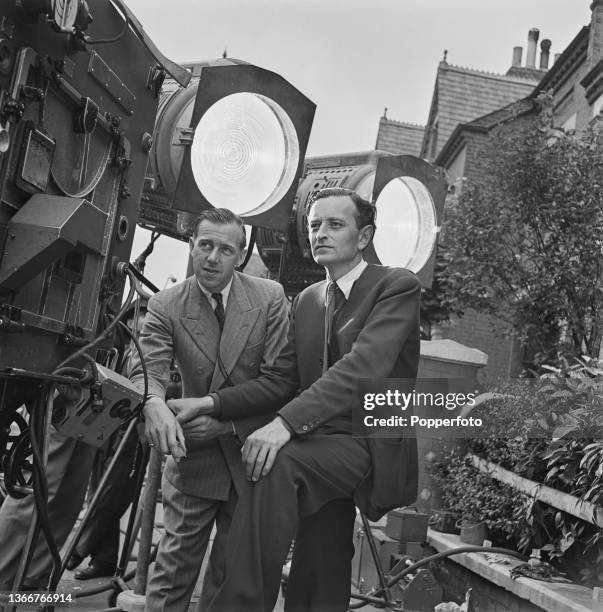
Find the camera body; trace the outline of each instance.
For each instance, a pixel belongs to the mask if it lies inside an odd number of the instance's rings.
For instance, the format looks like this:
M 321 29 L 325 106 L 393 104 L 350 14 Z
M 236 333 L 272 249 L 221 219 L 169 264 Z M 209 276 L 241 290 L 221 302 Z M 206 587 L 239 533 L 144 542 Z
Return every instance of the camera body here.
M 60 361 L 96 336 L 107 312 L 118 311 L 125 282 L 117 264 L 129 260 L 152 135 L 160 86 L 165 73 L 124 12 L 108 0 L 80 0 L 58 3 L 8 0 L 0 6 L 0 372 L 23 369 L 37 374 L 50 374 Z M 21 394 L 11 392 L 13 403 L 19 403 Z M 6 385 L 25 385 L 19 377 Z

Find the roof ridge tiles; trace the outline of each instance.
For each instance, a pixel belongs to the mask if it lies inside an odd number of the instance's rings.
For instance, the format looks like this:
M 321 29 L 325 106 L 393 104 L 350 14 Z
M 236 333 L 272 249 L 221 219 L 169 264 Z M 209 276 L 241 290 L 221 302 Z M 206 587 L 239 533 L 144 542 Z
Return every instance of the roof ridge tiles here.
M 423 129 L 425 128 L 425 125 L 420 124 L 416 123 L 401 121 L 387 117 L 381 117 L 381 121 L 386 121 L 390 123 L 406 127 L 418 128 Z
M 444 66 L 448 69 L 455 70 L 461 72 L 477 74 L 513 82 L 524 83 L 529 81 L 538 82 L 539 79 L 528 76 L 509 75 L 480 69 L 440 62 L 440 66 Z M 542 73 L 542 77 L 547 72 L 543 70 Z

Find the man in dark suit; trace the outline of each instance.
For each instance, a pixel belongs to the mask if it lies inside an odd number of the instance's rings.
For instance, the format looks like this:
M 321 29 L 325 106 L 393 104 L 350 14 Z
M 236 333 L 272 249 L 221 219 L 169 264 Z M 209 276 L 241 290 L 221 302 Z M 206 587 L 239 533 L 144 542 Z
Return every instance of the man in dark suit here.
M 168 455 L 162 482 L 165 532 L 161 540 L 154 572 L 148 588 L 146 609 L 156 611 L 186 611 L 196 581 L 214 522 L 217 527 L 208 570 L 205 577 L 202 601 L 209 597 L 223 579 L 224 541 L 238 497 L 248 486 L 241 461 L 241 442 L 247 434 L 271 418 L 258 414 L 274 411 L 276 406 L 265 401 L 252 419 L 219 421 L 203 415 L 181 426 L 172 413 L 185 407 L 190 398 L 202 398 L 212 406 L 213 400 L 209 394 L 225 386 L 237 384 L 262 375 L 259 389 L 269 382 L 275 359 L 285 343 L 288 323 L 286 301 L 282 287 L 273 281 L 251 277 L 233 270 L 243 261 L 245 253 L 245 234 L 242 220 L 226 209 L 214 209 L 201 214 L 190 244 L 194 275 L 182 283 L 157 294 L 150 299 L 140 341 L 148 376 L 149 399 L 145 407 L 145 435 L 150 444 Z M 182 379 L 182 400 L 165 401 L 173 354 Z M 131 378 L 141 389 L 143 385 L 142 364 L 135 357 Z
M 279 410 L 275 419 L 249 436 L 242 451 L 248 477 L 254 484 L 239 501 L 229 532 L 225 580 L 207 609 L 212 612 L 271 612 L 278 595 L 281 569 L 293 537 L 296 542 L 285 609 L 298 611 L 331 612 L 347 610 L 350 590 L 354 501 L 373 521 L 391 508 L 415 501 L 417 480 L 416 440 L 409 438 L 370 440 L 352 437 L 352 408 L 360 402 L 356 384 L 359 379 L 402 378 L 415 381 L 419 356 L 419 281 L 410 271 L 366 264 L 362 255 L 374 233 L 374 207 L 347 189 L 324 189 L 309 204 L 308 219 L 313 258 L 327 269 L 327 279 L 302 291 L 292 306 L 288 345 L 282 354 L 283 377 L 259 388 L 260 379 L 217 391 L 216 416 L 226 420 L 242 410 L 257 410 L 256 397 L 269 402 L 286 380 L 296 380 L 301 393 Z

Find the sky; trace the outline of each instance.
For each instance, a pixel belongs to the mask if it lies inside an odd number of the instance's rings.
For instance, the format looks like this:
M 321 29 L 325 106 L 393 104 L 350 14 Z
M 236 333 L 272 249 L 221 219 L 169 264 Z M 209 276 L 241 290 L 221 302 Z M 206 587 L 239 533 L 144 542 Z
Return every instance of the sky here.
M 307 154 L 316 155 L 372 150 L 375 144 L 379 119 L 387 106 L 387 118 L 424 125 L 427 120 L 438 64 L 447 49 L 447 63 L 497 73 L 504 73 L 510 67 L 513 46 L 522 46 L 525 63 L 528 30 L 534 27 L 540 29 L 540 39 L 549 38 L 552 42 L 551 57 L 562 52 L 583 26 L 590 22 L 590 0 L 178 0 L 125 0 L 161 52 L 171 60 L 184 62 L 217 58 L 226 50 L 229 57 L 241 59 L 281 74 L 315 103 L 317 108 Z M 148 260 L 146 274 L 161 288 L 170 284 L 169 277 L 184 279 L 187 265 L 186 246 L 163 236 Z M 135 238 L 132 258 L 136 257 L 148 242 L 148 234 L 140 229 Z

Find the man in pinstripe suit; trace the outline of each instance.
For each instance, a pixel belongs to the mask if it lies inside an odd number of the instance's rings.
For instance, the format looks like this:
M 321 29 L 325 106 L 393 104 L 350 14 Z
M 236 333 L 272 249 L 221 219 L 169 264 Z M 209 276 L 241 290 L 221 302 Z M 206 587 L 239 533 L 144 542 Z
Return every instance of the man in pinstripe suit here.
M 148 303 L 148 312 L 141 335 L 141 345 L 148 374 L 150 397 L 145 407 L 145 435 L 149 443 L 170 456 L 167 460 L 162 483 L 165 529 L 147 596 L 147 611 L 186 611 L 215 520 L 217 531 L 203 588 L 202 601 L 209 601 L 223 580 L 225 540 L 238 496 L 248 486 L 241 460 L 241 445 L 247 435 L 268 421 L 279 406 L 263 402 L 256 412 L 236 421 L 224 421 L 201 415 L 181 425 L 174 414 L 183 409 L 214 402 L 213 391 L 259 377 L 269 385 L 277 356 L 285 343 L 288 325 L 286 301 L 282 287 L 273 281 L 251 277 L 234 271 L 245 256 L 245 233 L 241 219 L 226 209 L 214 209 L 201 214 L 190 242 L 194 275 L 180 284 L 156 294 Z M 183 399 L 164 402 L 172 353 L 182 376 Z M 130 378 L 139 386 L 143 385 L 142 365 L 136 361 Z M 292 381 L 289 397 L 295 392 Z

